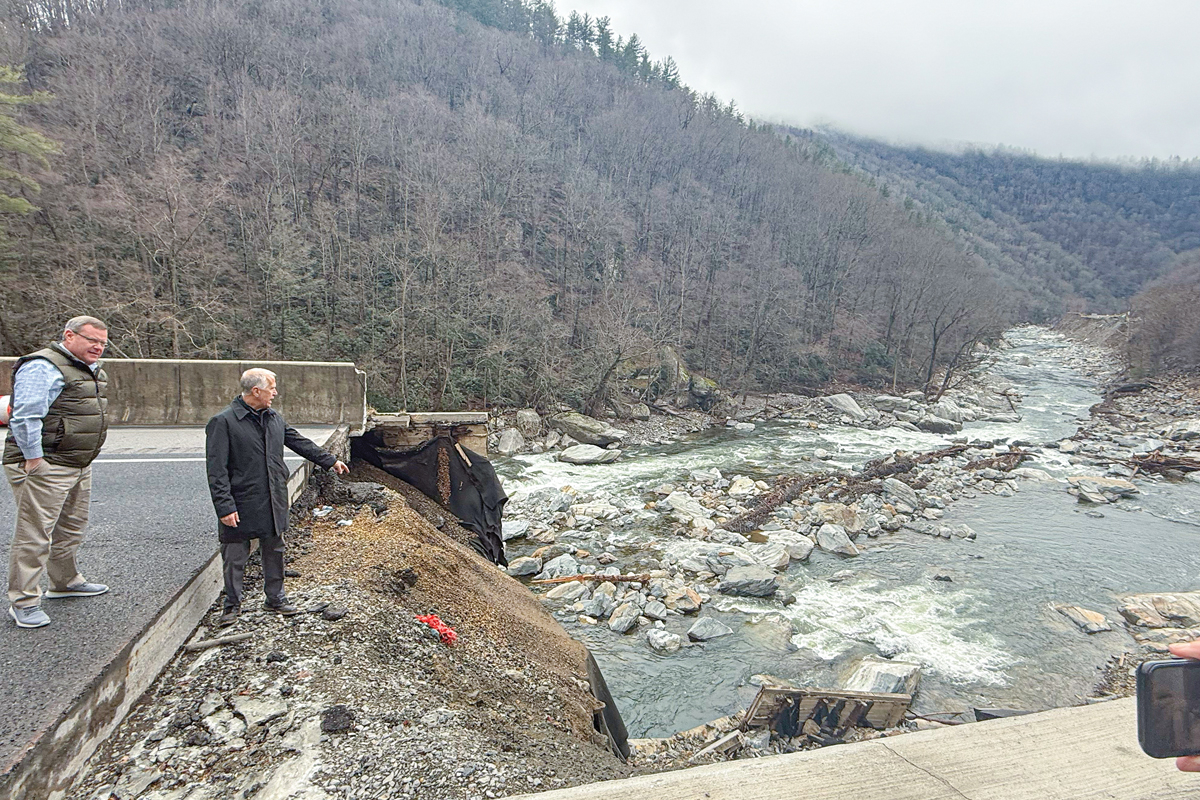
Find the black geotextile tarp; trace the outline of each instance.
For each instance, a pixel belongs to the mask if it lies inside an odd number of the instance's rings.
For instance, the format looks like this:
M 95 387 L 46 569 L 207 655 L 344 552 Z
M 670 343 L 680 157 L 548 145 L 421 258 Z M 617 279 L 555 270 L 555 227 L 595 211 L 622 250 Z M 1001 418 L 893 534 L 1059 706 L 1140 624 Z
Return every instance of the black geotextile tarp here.
M 432 439 L 413 450 L 400 451 L 387 449 L 377 434 L 369 432 L 351 440 L 352 456 L 367 462 L 410 484 L 441 505 L 457 518 L 463 526 L 475 532 L 477 539 L 471 544 L 481 555 L 496 564 L 507 566 L 501 533 L 502 510 L 507 498 L 491 464 L 485 457 L 463 447 L 461 455 L 451 438 L 443 436 Z

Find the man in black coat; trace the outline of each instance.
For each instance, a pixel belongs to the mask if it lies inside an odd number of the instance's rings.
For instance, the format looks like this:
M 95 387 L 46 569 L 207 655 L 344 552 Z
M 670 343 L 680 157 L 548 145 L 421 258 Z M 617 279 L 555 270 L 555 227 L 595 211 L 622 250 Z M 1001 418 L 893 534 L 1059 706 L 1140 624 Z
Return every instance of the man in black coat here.
M 267 609 L 285 615 L 299 614 L 299 609 L 289 602 L 284 592 L 284 533 L 288 526 L 288 471 L 282 451 L 285 446 L 312 462 L 343 475 L 350 471 L 345 464 L 286 424 L 282 416 L 270 407 L 277 394 L 276 377 L 270 370 L 248 369 L 241 376 L 242 395 L 210 420 L 206 427 L 206 458 L 209 487 L 218 519 L 225 589 L 224 611 L 218 624 L 224 628 L 237 622 L 243 593 L 244 569 L 250 553 L 251 540 L 257 538 L 261 549 Z

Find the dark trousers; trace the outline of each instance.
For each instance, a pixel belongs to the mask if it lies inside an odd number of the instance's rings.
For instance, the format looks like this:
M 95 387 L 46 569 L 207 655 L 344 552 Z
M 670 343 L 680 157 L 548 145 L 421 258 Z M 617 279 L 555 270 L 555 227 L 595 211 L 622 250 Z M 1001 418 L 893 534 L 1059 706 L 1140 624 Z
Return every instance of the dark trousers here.
M 221 543 L 225 594 L 224 607 L 226 611 L 240 607 L 243 597 L 243 584 L 244 572 L 251 550 L 251 541 Z M 280 536 L 258 538 L 264 577 L 264 587 L 268 605 L 283 605 L 286 601 L 284 590 L 284 539 Z

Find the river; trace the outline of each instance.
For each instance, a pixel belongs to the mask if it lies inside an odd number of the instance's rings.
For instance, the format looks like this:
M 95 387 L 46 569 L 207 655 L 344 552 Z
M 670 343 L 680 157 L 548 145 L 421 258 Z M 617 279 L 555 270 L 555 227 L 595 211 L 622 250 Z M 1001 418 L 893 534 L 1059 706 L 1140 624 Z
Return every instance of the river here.
M 1108 658 L 1134 647 L 1116 612 L 1120 594 L 1200 589 L 1199 484 L 1138 481 L 1143 494 L 1089 515 L 1062 484 L 1025 481 L 1014 498 L 983 494 L 949 505 L 944 523 L 966 523 L 979 534 L 976 540 L 934 538 L 905 531 L 866 541 L 867 551 L 853 560 L 816 550 L 806 563 L 792 562 L 783 581 L 797 597 L 793 605 L 717 595 L 702 610 L 734 628 L 735 634 L 668 655 L 653 653 L 642 634 L 618 635 L 601 626 L 566 623 L 569 631 L 592 649 L 633 737 L 664 736 L 745 708 L 757 690 L 750 678 L 764 672 L 807 686 L 836 687 L 863 655 L 877 654 L 921 662 L 923 679 L 913 707 L 918 712 L 963 712 L 976 705 L 1036 709 L 1076 704 L 1089 694 Z M 644 492 L 663 481 L 684 481 L 690 470 L 717 467 L 725 474 L 766 478 L 816 468 L 810 459 L 817 447 L 831 452 L 829 463 L 846 467 L 899 450 L 933 450 L 950 444 L 950 438 L 892 428 L 879 431 L 836 425 L 812 429 L 802 421 L 761 424 L 753 431 L 711 430 L 672 444 L 631 449 L 614 465 L 567 466 L 544 454 L 495 460 L 509 494 L 568 484 L 585 493 L 603 493 L 639 507 Z M 967 423 L 959 437 L 1044 443 L 1071 436 L 1099 398 L 1094 381 L 1075 368 L 1070 344 L 1057 334 L 1025 327 L 1007 334 L 1011 347 L 999 352 L 990 372 L 1023 394 L 1020 423 Z M 660 556 L 686 545 L 648 518 L 590 542 Z M 1086 636 L 1052 608 L 1055 603 L 1077 604 L 1106 614 L 1115 631 Z M 1057 450 L 1045 450 L 1027 464 L 1061 477 L 1082 471 Z M 667 629 L 683 635 L 694 618 L 672 616 Z M 534 549 L 512 540 L 509 557 Z

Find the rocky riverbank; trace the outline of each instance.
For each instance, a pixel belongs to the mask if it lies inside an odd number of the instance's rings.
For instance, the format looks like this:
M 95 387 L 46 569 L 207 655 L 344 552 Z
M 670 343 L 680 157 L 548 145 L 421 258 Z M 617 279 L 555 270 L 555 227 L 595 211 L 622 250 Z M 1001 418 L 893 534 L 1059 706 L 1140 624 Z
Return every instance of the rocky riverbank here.
M 832 425 L 929 431 L 949 436 L 952 444 L 932 453 L 900 453 L 848 469 L 828 464 L 837 455 L 816 449 L 799 472 L 770 481 L 708 469 L 692 470 L 673 481 L 642 485 L 636 495 L 599 490 L 582 492 L 570 487 L 516 493 L 506 527 L 513 576 L 546 582 L 584 574 L 589 580 L 532 584 L 568 629 L 585 625 L 613 636 L 640 636 L 648 651 L 662 658 L 733 632 L 705 610 L 728 610 L 736 597 L 753 597 L 787 606 L 799 583 L 788 567 L 821 549 L 845 559 L 845 576 L 853 575 L 855 557 L 900 530 L 935 537 L 973 539 L 977 532 L 942 520 L 954 501 L 986 494 L 1013 497 L 1025 481 L 1056 482 L 1096 516 L 1111 503 L 1136 504 L 1138 481 L 1182 479 L 1183 473 L 1156 475 L 1137 470 L 1137 459 L 1154 450 L 1184 459 L 1199 455 L 1200 435 L 1192 421 L 1200 417 L 1195 381 L 1182 377 L 1166 379 L 1141 391 L 1114 392 L 1071 437 L 1049 441 L 973 440 L 958 435 L 965 420 L 1017 421 L 1020 413 L 1020 393 L 984 374 L 969 387 L 950 390 L 934 404 L 918 393 L 902 396 L 847 394 L 816 398 L 790 398 L 786 409 L 775 403 L 774 417 L 816 429 Z M 1064 348 L 1062 359 L 1071 369 L 1116 389 L 1120 365 L 1106 348 L 1081 342 Z M 640 757 L 674 763 L 687 760 L 721 733 L 717 724 L 700 736 L 676 737 L 639 748 Z M 1157 642 L 1192 636 L 1187 626 L 1168 634 L 1159 623 L 1134 616 L 1126 623 L 1139 639 Z M 1064 604 L 1058 609 L 1086 635 L 1109 629 L 1112 623 L 1092 610 Z M 651 548 L 621 546 L 623 528 L 656 529 L 661 545 Z M 794 743 L 769 738 L 740 748 L 745 755 L 787 751 Z M 1031 459 L 1055 464 L 1058 475 L 1024 464 Z M 730 417 L 729 426 L 752 424 L 747 417 Z M 616 437 L 605 446 L 619 450 Z

